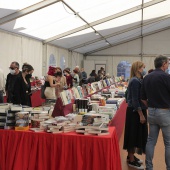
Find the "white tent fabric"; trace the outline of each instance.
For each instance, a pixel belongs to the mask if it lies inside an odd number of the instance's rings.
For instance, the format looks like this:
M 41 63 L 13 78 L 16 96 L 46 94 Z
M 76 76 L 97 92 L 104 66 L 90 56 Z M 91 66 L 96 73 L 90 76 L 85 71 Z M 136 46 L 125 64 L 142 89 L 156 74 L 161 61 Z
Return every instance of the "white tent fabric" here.
M 156 31 L 165 30 L 170 28 L 170 13 L 169 8 L 170 4 L 170 0 L 125 0 L 62 0 L 25 0 L 19 1 L 21 0 L 0 0 L 0 29 L 34 38 L 40 40 L 44 43 L 48 43 L 74 51 L 82 53 L 86 55 L 94 53 L 99 50 L 109 48 L 126 41 L 126 42 L 155 33 Z

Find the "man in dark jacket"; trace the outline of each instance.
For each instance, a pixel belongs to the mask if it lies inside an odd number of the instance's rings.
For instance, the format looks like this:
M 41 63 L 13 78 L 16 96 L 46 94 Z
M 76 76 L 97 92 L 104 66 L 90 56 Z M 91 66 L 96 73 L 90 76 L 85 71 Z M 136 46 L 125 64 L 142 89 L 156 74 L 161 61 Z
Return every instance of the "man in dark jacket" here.
M 21 71 L 19 69 L 19 63 L 15 61 L 13 62 L 12 62 L 9 68 L 10 72 L 7 76 L 7 78 L 5 87 L 7 99 L 8 104 L 9 103 L 13 103 L 13 88 L 16 80 L 18 76 L 21 76 Z

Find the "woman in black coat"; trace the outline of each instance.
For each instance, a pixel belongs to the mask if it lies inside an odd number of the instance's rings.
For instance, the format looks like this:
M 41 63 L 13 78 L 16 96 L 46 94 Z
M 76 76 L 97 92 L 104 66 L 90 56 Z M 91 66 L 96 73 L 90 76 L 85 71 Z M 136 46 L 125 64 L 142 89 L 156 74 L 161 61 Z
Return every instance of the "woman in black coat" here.
M 34 70 L 32 66 L 28 64 L 24 64 L 22 67 L 22 72 L 21 76 L 18 77 L 14 85 L 14 100 L 13 104 L 19 104 L 23 105 L 32 106 L 31 101 L 31 86 L 30 79 L 32 76 L 32 74 Z

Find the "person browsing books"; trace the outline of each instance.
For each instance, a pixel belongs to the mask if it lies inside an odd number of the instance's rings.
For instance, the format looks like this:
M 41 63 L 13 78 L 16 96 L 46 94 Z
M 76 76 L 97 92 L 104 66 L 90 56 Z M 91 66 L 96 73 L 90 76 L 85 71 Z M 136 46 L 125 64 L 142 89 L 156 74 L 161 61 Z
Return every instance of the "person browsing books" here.
M 59 75 L 58 73 L 56 76 L 56 68 L 51 66 L 49 66 L 48 75 L 46 78 L 45 83 L 45 88 L 46 86 L 44 93 L 44 94 L 46 97 L 47 102 L 49 100 L 56 100 L 57 96 L 56 95 L 56 87 L 58 90 L 59 85 L 60 87 L 60 82 L 62 75 L 62 74 Z
M 73 86 L 72 76 L 71 75 L 69 70 L 65 69 L 63 71 L 65 78 L 66 76 L 67 87 L 70 88 Z
M 13 91 L 15 82 L 18 76 L 21 76 L 21 71 L 19 69 L 19 63 L 15 61 L 13 61 L 10 65 L 10 66 L 9 68 L 10 72 L 7 76 L 5 88 L 7 98 L 7 102 L 9 103 L 13 103 Z
M 67 85 L 66 78 L 62 73 L 62 69 L 60 67 L 56 67 L 56 72 L 54 73 L 60 72 L 62 76 L 61 75 L 60 86 L 60 91 L 64 91 L 63 90 L 68 88 Z
M 13 103 L 15 104 L 19 104 L 23 105 L 32 106 L 31 101 L 31 86 L 30 79 L 32 76 L 32 72 L 33 74 L 34 69 L 30 64 L 26 63 L 24 63 L 22 67 L 22 72 L 20 76 L 18 76 L 15 82 L 14 86 L 13 95 L 14 95 L 13 98 Z
M 79 77 L 78 72 L 75 68 L 73 71 L 73 86 L 75 87 L 79 86 Z

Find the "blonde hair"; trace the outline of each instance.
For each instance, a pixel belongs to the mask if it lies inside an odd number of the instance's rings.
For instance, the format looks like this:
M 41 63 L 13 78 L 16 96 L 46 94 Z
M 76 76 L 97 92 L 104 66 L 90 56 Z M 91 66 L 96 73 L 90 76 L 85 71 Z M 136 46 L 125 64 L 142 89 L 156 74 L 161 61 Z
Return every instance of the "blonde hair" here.
M 138 70 L 144 66 L 144 63 L 140 61 L 137 61 L 133 63 L 131 67 L 130 78 L 131 80 L 131 78 L 137 76 L 135 77 L 141 78 L 141 75 Z

